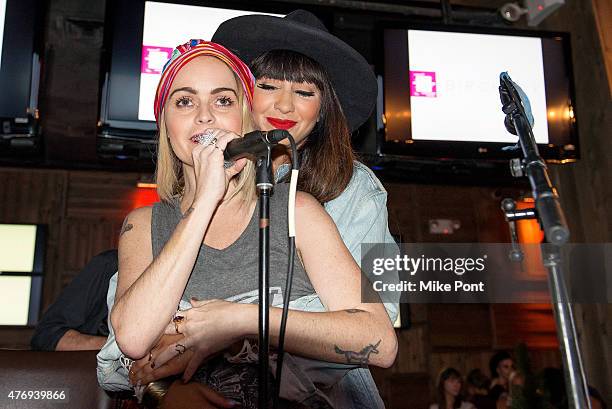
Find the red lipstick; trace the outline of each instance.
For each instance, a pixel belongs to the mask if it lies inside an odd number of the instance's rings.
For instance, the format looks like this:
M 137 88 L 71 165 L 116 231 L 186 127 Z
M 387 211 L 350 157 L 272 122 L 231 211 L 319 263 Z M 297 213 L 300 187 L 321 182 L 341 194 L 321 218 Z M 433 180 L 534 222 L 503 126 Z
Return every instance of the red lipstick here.
M 287 130 L 291 128 L 297 123 L 296 121 L 279 119 L 280 118 L 266 117 L 266 120 L 276 129 L 280 129 Z

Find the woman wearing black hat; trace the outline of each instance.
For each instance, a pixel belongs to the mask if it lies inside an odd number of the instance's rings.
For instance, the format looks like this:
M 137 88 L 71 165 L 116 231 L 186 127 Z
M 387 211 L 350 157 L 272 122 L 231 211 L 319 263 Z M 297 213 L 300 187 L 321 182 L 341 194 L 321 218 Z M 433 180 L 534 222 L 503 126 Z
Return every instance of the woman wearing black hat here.
M 359 265 L 361 261 L 361 243 L 394 243 L 387 225 L 386 192 L 376 177 L 366 166 L 355 160 L 351 145 L 350 133 L 367 120 L 374 108 L 377 91 L 376 79 L 369 65 L 357 51 L 327 31 L 322 22 L 309 12 L 297 10 L 282 18 L 264 15 L 251 15 L 234 18 L 222 23 L 212 40 L 228 47 L 250 65 L 257 81 L 254 95 L 253 112 L 256 125 L 263 130 L 282 128 L 289 130 L 298 143 L 301 167 L 298 188 L 311 194 L 321 202 L 336 224 L 343 240 Z M 337 385 L 337 406 L 345 408 L 375 408 L 384 407 L 368 369 L 351 370 Z M 282 179 L 289 171 L 289 157 L 286 150 L 281 149 L 274 161 L 277 179 Z M 397 318 L 398 304 L 386 299 L 385 306 L 392 322 Z M 392 282 L 397 277 L 385 277 Z

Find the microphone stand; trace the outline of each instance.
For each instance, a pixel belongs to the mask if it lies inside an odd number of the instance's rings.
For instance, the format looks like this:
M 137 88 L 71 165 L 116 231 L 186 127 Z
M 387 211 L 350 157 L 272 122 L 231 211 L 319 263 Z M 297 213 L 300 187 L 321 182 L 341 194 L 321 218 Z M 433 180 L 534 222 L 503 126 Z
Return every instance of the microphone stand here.
M 273 192 L 274 182 L 272 171 L 272 148 L 285 138 L 290 140 L 291 147 L 295 150 L 295 142 L 287 130 L 276 130 L 268 131 L 252 131 L 242 139 L 238 139 L 229 143 L 224 152 L 224 160 L 229 161 L 248 156 L 255 159 L 256 175 L 256 186 L 259 198 L 259 259 L 258 263 L 259 277 L 258 336 L 258 409 L 264 409 L 268 408 L 269 396 L 268 384 L 269 376 L 269 336 L 270 330 L 269 319 L 270 297 L 269 293 L 270 243 L 270 198 Z M 281 322 L 281 335 L 279 341 L 279 352 L 282 356 L 284 331 L 286 316 L 285 310 Z M 294 168 L 297 168 L 297 162 L 294 158 Z M 278 360 L 282 364 L 282 357 Z M 277 375 L 281 370 L 277 368 Z
M 268 389 L 269 365 L 269 334 L 270 330 L 269 323 L 269 290 L 270 226 L 270 198 L 273 186 L 272 165 L 272 144 L 266 144 L 265 153 L 256 159 L 256 185 L 259 195 L 259 308 L 258 357 L 259 361 L 258 374 L 258 408 L 263 409 L 267 408 L 269 393 Z
M 587 384 L 578 344 L 574 318 L 562 272 L 561 248 L 566 244 L 569 238 L 569 232 L 556 189 L 552 186 L 544 160 L 540 157 L 530 123 L 524 109 L 520 96 L 508 74 L 503 72 L 500 76 L 499 94 L 503 105 L 502 110 L 506 115 L 504 123 L 509 132 L 518 136 L 523 158 L 511 160 L 511 170 L 514 177 L 528 176 L 535 202 L 535 209 L 519 214 L 515 211 L 515 207 L 506 199 L 502 206 L 512 233 L 515 219 L 537 218 L 545 234 L 545 243 L 541 245 L 543 262 L 549 272 L 549 281 L 557 327 L 558 336 L 561 342 L 561 349 L 570 408 L 578 409 L 591 408 L 587 392 Z M 512 235 L 514 246 L 515 235 Z

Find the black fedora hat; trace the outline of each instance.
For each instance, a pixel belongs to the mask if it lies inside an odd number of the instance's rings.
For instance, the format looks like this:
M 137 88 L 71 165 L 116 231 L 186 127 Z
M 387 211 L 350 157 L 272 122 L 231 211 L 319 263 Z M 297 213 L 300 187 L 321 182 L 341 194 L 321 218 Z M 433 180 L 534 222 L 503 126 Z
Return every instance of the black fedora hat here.
M 249 15 L 233 18 L 222 23 L 213 36 L 212 41 L 221 44 L 235 53 L 248 64 L 265 52 L 282 49 L 298 52 L 311 58 L 323 66 L 330 78 L 348 122 L 349 127 L 352 132 L 366 121 L 373 109 L 377 94 L 377 84 L 373 71 L 363 56 L 343 41 L 329 33 L 321 21 L 312 13 L 302 10 L 295 10 L 283 18 L 266 15 Z

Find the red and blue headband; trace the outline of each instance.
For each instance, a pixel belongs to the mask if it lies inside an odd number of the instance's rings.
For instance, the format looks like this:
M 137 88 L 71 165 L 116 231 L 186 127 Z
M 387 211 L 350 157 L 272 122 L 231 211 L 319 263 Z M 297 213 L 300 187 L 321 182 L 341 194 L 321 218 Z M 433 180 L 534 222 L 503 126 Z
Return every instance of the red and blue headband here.
M 168 97 L 173 81 L 180 70 L 189 62 L 195 58 L 203 55 L 216 57 L 228 65 L 240 80 L 246 99 L 252 109 L 252 103 L 255 79 L 247 65 L 243 62 L 234 54 L 220 44 L 202 40 L 193 39 L 188 42 L 175 48 L 170 59 L 165 65 L 156 92 L 154 104 L 154 112 L 157 123 L 159 127 L 160 121 L 161 113 Z

